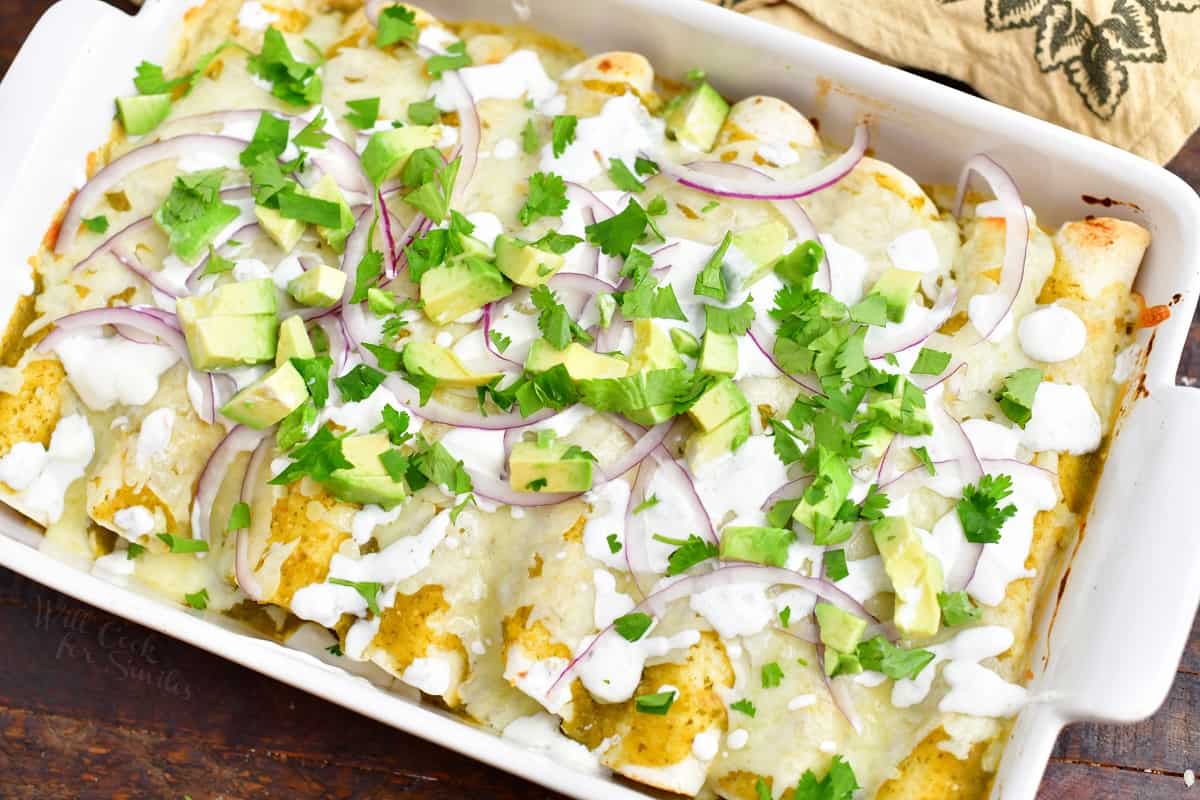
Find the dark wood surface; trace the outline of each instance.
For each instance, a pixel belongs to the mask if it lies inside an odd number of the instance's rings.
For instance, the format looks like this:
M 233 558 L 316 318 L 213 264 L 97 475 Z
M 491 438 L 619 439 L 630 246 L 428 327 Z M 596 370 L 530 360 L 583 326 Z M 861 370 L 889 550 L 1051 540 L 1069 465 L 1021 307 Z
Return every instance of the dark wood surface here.
M 555 796 L 543 789 L 324 702 L 194 648 L 76 602 L 0 568 L 0 798 L 293 798 L 545 798 Z M 1051 800 L 1071 798 L 1163 800 L 1185 796 L 1184 771 L 1200 766 L 1200 728 L 1191 719 L 1200 706 L 1200 630 L 1195 629 L 1165 706 L 1152 719 L 1135 726 L 1073 725 L 1061 735 L 1039 796 Z M 0 0 L 0 73 L 5 72 L 21 43 L 49 0 Z M 1168 166 L 1200 189 L 1200 135 Z M 1192 340 L 1180 366 L 1179 381 L 1190 384 L 1200 380 L 1200 326 L 1193 322 Z M 110 0 L 113 5 L 133 10 L 126 0 Z

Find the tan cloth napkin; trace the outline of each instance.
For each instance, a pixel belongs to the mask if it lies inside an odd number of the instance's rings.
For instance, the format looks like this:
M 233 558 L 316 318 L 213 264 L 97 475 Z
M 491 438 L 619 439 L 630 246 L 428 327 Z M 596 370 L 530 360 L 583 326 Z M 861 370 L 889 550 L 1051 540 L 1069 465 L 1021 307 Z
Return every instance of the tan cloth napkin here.
M 1163 164 L 1172 157 L 1200 124 L 1200 0 L 720 0 L 721 4 L 879 60 L 941 73 L 968 83 L 987 98 L 1116 145 Z

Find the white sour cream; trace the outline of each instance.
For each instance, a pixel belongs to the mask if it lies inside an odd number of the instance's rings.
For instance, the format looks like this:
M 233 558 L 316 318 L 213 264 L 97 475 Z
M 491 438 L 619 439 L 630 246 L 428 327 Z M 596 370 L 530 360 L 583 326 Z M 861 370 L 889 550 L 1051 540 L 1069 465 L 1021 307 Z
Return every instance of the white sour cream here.
M 547 143 L 542 150 L 540 169 L 545 172 L 554 172 L 566 180 L 585 184 L 608 170 L 610 159 L 619 159 L 632 166 L 639 152 L 654 149 L 663 139 L 664 121 L 649 114 L 635 95 L 628 93 L 607 101 L 600 114 L 579 120 L 574 141 L 558 157 L 554 156 L 551 143 Z
M 989 322 L 995 319 L 997 315 L 1004 306 L 1009 305 L 1009 298 L 1000 292 L 977 294 L 971 297 L 968 306 L 968 317 L 977 332 L 982 336 L 991 326 Z M 986 340 L 994 342 L 1004 339 L 1012 333 L 1013 327 L 1013 316 L 1010 308 Z
M 66 371 L 69 382 L 88 408 L 95 411 L 107 410 L 117 403 L 138 406 L 148 403 L 158 391 L 159 377 L 179 360 L 179 355 L 171 348 L 159 345 L 137 343 L 118 336 L 106 337 L 96 336 L 92 331 L 82 331 L 62 340 L 55 349 Z M 120 375 L 120 380 L 113 380 L 114 375 Z
M 170 445 L 175 419 L 175 411 L 170 408 L 160 408 L 150 413 L 143 421 L 140 429 L 136 447 L 136 461 L 139 467 L 145 467 L 154 459 L 164 453 Z
M 1018 327 L 1018 336 L 1022 351 L 1033 360 L 1048 363 L 1057 363 L 1075 358 L 1083 349 L 1087 340 L 1087 330 L 1083 321 L 1071 310 L 1056 304 L 1039 307 L 1024 317 Z
M 925 273 L 937 270 L 940 264 L 937 248 L 929 232 L 921 227 L 906 232 L 895 238 L 886 248 L 889 259 L 894 267 L 912 272 Z
M 1043 381 L 1036 390 L 1031 417 L 1024 430 L 1021 443 L 1034 452 L 1047 451 L 1063 451 L 1076 455 L 1094 452 L 1100 445 L 1102 429 L 1101 421 L 1086 390 L 1081 386 Z

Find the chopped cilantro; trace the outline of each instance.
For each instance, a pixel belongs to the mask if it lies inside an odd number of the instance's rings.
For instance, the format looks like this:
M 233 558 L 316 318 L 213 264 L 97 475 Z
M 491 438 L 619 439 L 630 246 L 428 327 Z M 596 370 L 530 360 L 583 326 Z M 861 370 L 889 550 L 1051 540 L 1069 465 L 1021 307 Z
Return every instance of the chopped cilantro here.
M 779 618 L 782 626 L 786 628 L 790 625 L 791 610 L 789 606 L 785 606 L 779 613 Z
M 965 591 L 952 592 L 954 593 L 939 592 L 937 600 L 941 609 L 942 622 L 947 626 L 952 627 L 980 620 L 981 611 L 971 600 Z
M 207 552 L 209 549 L 208 543 L 202 540 L 177 537 L 169 533 L 160 533 L 156 536 L 167 545 L 171 553 L 196 553 Z
M 455 181 L 463 158 L 459 156 L 449 164 L 437 169 L 434 175 L 423 182 L 419 187 L 404 195 L 403 200 L 435 222 L 439 222 L 445 219 L 447 215 Z M 405 185 L 412 185 L 408 180 L 407 167 L 412 164 L 411 156 L 405 170 Z
M 720 202 L 716 200 L 712 200 L 707 203 L 700 209 L 701 213 L 706 214 L 711 211 L 714 210 L 720 206 Z
M 407 109 L 407 117 L 410 122 L 417 125 L 432 125 L 440 119 L 440 112 L 433 99 L 424 101 L 416 102 L 410 104 Z
M 351 304 L 361 303 L 366 298 L 366 293 L 378 279 L 383 270 L 383 253 L 370 247 L 364 254 L 356 267 L 355 280 L 355 287 L 350 300 Z
M 238 157 L 243 166 L 250 167 L 258 163 L 264 155 L 274 159 L 280 158 L 286 149 L 290 130 L 288 121 L 265 111 L 260 114 L 253 137 Z
M 824 558 L 824 573 L 828 579 L 835 582 L 847 577 L 849 573 L 846 560 L 845 551 L 839 548 L 826 551 Z
M 790 800 L 852 800 L 856 790 L 860 788 L 850 764 L 839 755 L 834 755 L 830 767 L 824 778 L 818 781 L 812 770 L 806 770 L 791 795 Z
M 1043 373 L 1038 368 L 1022 368 L 1007 376 L 995 398 L 1004 414 L 1012 421 L 1024 428 L 1031 418 L 1033 405 L 1037 389 L 1043 379 Z
M 326 427 L 322 427 L 306 442 L 298 446 L 290 453 L 291 463 L 277 475 L 268 481 L 274 485 L 284 485 L 292 483 L 307 475 L 319 482 L 327 481 L 335 470 L 342 469 L 352 469 L 354 465 L 345 458 L 342 449 L 342 440 L 347 434 L 336 436 Z
M 756 717 L 756 707 L 754 703 L 747 698 L 744 698 L 731 704 L 730 708 L 750 717 Z
M 636 696 L 635 707 L 638 712 L 656 715 L 665 715 L 669 710 L 676 696 L 676 691 L 668 690 L 652 694 Z
M 625 257 L 629 255 L 632 248 L 642 236 L 649 221 L 645 211 L 636 200 L 631 199 L 627 206 L 619 213 L 607 219 L 587 226 L 585 230 L 588 241 L 599 246 L 606 255 Z
M 638 155 L 635 160 L 634 168 L 637 175 L 644 176 L 651 176 L 659 172 L 659 168 L 658 164 L 651 160 Z
M 659 405 L 671 404 L 673 413 L 682 413 L 691 407 L 711 382 L 710 377 L 690 372 L 682 368 L 671 368 L 638 372 L 625 377 L 586 379 L 577 381 L 578 393 L 586 404 L 597 410 L 626 414 Z
M 106 216 L 102 215 L 83 219 L 82 223 L 86 229 L 93 233 L 102 234 L 106 232 L 109 228 L 109 222 Z
M 382 586 L 380 582 L 369 581 L 365 582 L 356 582 L 338 578 L 329 578 L 327 582 L 334 585 L 345 586 L 354 589 L 363 599 L 366 603 L 368 608 L 373 614 L 378 615 L 382 613 L 377 601 Z
M 1016 506 L 1011 504 L 1001 507 L 1000 502 L 1012 494 L 1012 478 L 1007 475 L 984 475 L 977 484 L 964 486 L 962 498 L 958 502 L 956 508 L 967 541 L 974 543 L 994 543 L 1000 541 L 1000 530 L 1004 523 L 1016 513 Z
M 209 248 L 209 257 L 203 272 L 204 276 L 222 274 L 232 271 L 236 265 L 234 260 L 221 256 L 210 243 Z
M 633 512 L 635 515 L 654 506 L 658 505 L 660 501 L 657 495 L 651 495 L 634 507 Z
M 325 111 L 321 108 L 311 122 L 309 122 L 292 140 L 294 145 L 299 148 L 322 149 L 332 136 L 325 129 L 326 122 Z
M 341 221 L 341 207 L 337 203 L 306 195 L 293 191 L 284 191 L 278 195 L 278 209 L 280 216 L 327 228 L 339 228 Z
M 762 777 L 757 777 L 755 784 L 755 800 L 773 800 L 770 787 Z
M 192 263 L 205 251 L 217 235 L 238 217 L 238 207 L 223 202 L 219 194 L 226 171 L 215 169 L 177 176 L 166 199 L 154 214 L 154 221 L 168 234 L 171 251 L 186 262 Z
M 402 5 L 397 4 L 383 9 L 379 14 L 377 25 L 376 45 L 381 48 L 387 47 L 402 41 L 415 42 L 418 34 L 414 11 Z
M 886 299 L 881 294 L 873 293 L 868 295 L 855 305 L 849 309 L 849 315 L 851 320 L 865 325 L 884 326 L 888 323 Z
M 454 458 L 440 443 L 433 443 L 417 453 L 413 459 L 413 467 L 428 481 L 443 487 L 452 495 L 463 494 L 472 491 L 472 482 L 465 469 L 462 461 Z M 409 478 L 410 486 L 413 482 L 413 473 L 410 469 Z
M 262 51 L 248 60 L 247 67 L 250 72 L 272 84 L 272 95 L 292 105 L 309 106 L 321 100 L 322 82 L 315 65 L 305 63 L 295 59 L 281 33 L 272 26 L 265 31 Z
M 382 423 L 375 430 L 385 429 L 390 442 L 394 445 L 399 446 L 412 438 L 412 434 L 408 433 L 408 428 L 411 420 L 408 412 L 398 411 L 390 405 L 386 405 L 381 410 Z
M 496 348 L 499 353 L 504 353 L 511 344 L 511 338 L 498 330 L 492 330 L 490 333 L 490 339 L 492 343 Z
M 655 279 L 647 275 L 630 289 L 616 294 L 622 314 L 629 320 L 659 318 L 686 321 L 687 318 L 680 306 L 672 285 L 659 285 Z
M 762 688 L 774 688 L 780 685 L 784 674 L 780 665 L 776 662 L 770 662 L 763 665 L 761 669 L 761 678 Z
M 580 237 L 560 233 L 551 229 L 538 239 L 529 244 L 533 247 L 560 255 L 567 253 L 577 245 L 583 241 Z
M 204 74 L 218 55 L 234 43 L 227 41 L 201 56 L 193 70 L 173 79 L 166 79 L 162 66 L 146 61 L 140 62 L 136 69 L 134 84 L 140 94 L 175 94 L 182 88 L 182 94 L 186 95 L 193 89 L 200 76 Z
M 610 553 L 615 554 L 621 551 L 623 546 L 621 542 L 618 539 L 618 535 L 615 533 L 610 533 L 606 538 L 607 543 L 610 550 Z
M 561 157 L 569 145 L 574 142 L 578 118 L 573 115 L 558 115 L 553 118 L 552 125 L 552 151 L 555 158 Z
M 137 558 L 145 552 L 145 547 L 142 545 L 134 543 L 130 543 L 127 548 L 126 555 L 127 560 L 132 560 Z
M 720 302 L 726 302 L 727 291 L 721 271 L 723 260 L 731 244 L 732 234 L 727 231 L 721 242 L 717 247 L 703 269 L 696 277 L 694 291 L 696 295 L 710 297 Z
M 911 452 L 920 462 L 931 476 L 936 474 L 936 469 L 925 446 L 910 448 Z
M 455 70 L 472 65 L 472 61 L 466 50 L 465 42 L 457 41 L 446 48 L 446 53 L 432 56 L 426 62 L 426 68 L 433 80 L 440 79 L 443 72 Z
M 706 76 L 706 71 L 701 68 L 691 68 L 685 75 L 686 80 L 690 82 L 697 82 L 705 80 Z
M 725 308 L 706 304 L 704 308 L 706 324 L 706 330 L 721 334 L 743 335 L 750 327 L 755 317 L 755 311 L 752 305 L 747 301 L 741 305 L 731 308 Z
M 388 450 L 379 454 L 378 459 L 393 482 L 398 483 L 405 479 L 411 465 L 410 459 L 398 450 Z
M 529 191 L 526 201 L 518 213 L 518 218 L 522 225 L 529 225 L 534 221 L 543 217 L 560 217 L 569 205 L 566 195 L 566 188 L 564 180 L 554 173 L 536 172 L 528 179 Z
M 577 445 L 570 445 L 564 452 L 562 456 L 562 460 L 575 459 L 581 458 L 596 463 L 597 459 L 595 455 L 589 451 Z
M 356 128 L 362 130 L 374 127 L 378 121 L 380 105 L 380 97 L 371 97 L 355 100 L 349 100 L 346 104 L 350 111 L 344 118 Z
M 641 182 L 637 178 L 624 162 L 615 158 L 610 158 L 608 174 L 616 188 L 628 192 L 642 192 L 646 186 Z
M 911 370 L 912 374 L 940 375 L 947 367 L 951 359 L 951 353 L 922 347 Z
M 532 119 L 526 121 L 526 123 L 521 133 L 522 149 L 527 154 L 531 154 L 536 153 L 540 145 L 540 137 Z
M 336 657 L 340 657 L 344 655 L 344 654 L 339 644 L 335 643 L 325 648 L 325 651 L 332 655 Z
M 300 373 L 304 380 L 310 396 L 316 408 L 323 408 L 328 398 L 328 391 L 329 374 L 332 367 L 332 359 L 328 356 L 316 356 L 311 358 L 304 358 L 292 357 L 289 362 Z
M 315 424 L 317 416 L 317 410 L 313 401 L 309 399 L 291 412 L 282 420 L 276 433 L 276 443 L 280 450 L 287 451 L 296 444 L 305 439 L 309 428 Z
M 664 543 L 678 546 L 668 557 L 668 565 L 667 576 L 673 576 L 682 574 L 701 562 L 718 556 L 719 550 L 716 545 L 694 534 L 689 535 L 686 540 L 672 539 L 656 534 L 653 538 Z
M 928 650 L 918 649 L 907 650 L 894 645 L 881 635 L 859 644 L 855 652 L 864 669 L 880 672 L 892 679 L 914 679 L 934 659 L 934 654 Z
M 526 491 L 535 492 L 539 491 L 548 484 L 548 480 L 542 476 L 527 483 L 525 487 Z
M 613 625 L 618 634 L 630 642 L 635 642 L 642 638 L 652 623 L 652 617 L 642 612 L 631 612 L 615 619 Z
M 665 198 L 661 194 L 655 196 L 646 207 L 646 213 L 651 216 L 661 216 L 667 212 L 667 206 Z
M 359 364 L 342 376 L 334 379 L 343 400 L 347 402 L 355 402 L 363 400 L 370 396 L 379 385 L 386 379 L 386 375 L 381 371 L 366 364 Z
M 246 502 L 236 502 L 232 508 L 228 519 L 227 530 L 232 531 L 248 528 L 251 522 L 250 507 Z
M 208 607 L 209 598 L 206 587 L 195 593 L 185 594 L 185 600 L 190 607 L 197 610 L 204 610 Z
M 531 302 L 539 310 L 538 323 L 539 328 L 546 340 L 560 351 L 573 341 L 577 340 L 586 344 L 592 342 L 592 337 L 574 320 L 570 316 L 565 307 L 557 299 L 553 291 L 544 285 L 533 288 L 531 295 Z

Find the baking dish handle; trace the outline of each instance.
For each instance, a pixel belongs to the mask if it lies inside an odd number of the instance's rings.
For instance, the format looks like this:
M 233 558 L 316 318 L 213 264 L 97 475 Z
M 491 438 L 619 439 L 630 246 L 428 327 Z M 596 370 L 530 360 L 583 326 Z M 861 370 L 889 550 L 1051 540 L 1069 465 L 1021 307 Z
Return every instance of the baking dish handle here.
M 1200 559 L 1192 557 L 1200 531 L 1197 451 L 1200 446 L 1200 390 L 1167 385 L 1138 400 L 1114 441 L 1078 553 L 1069 570 L 1050 641 L 1046 674 L 1037 684 L 1066 720 L 1085 719 L 1125 722 L 1141 720 L 1156 712 L 1170 689 L 1200 601 Z

